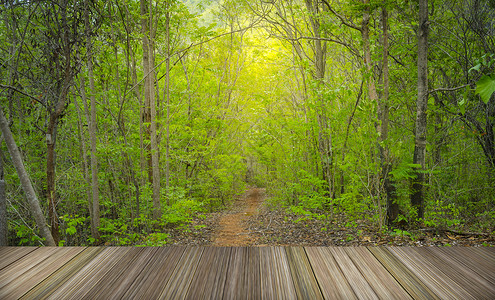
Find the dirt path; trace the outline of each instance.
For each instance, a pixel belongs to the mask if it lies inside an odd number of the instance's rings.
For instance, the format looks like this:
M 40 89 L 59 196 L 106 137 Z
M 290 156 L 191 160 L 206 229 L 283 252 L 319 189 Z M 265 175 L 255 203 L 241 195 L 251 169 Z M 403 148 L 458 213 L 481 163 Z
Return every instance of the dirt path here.
M 254 235 L 250 234 L 246 227 L 245 221 L 254 217 L 258 214 L 258 209 L 263 201 L 265 190 L 261 188 L 251 188 L 244 196 L 239 198 L 234 204 L 232 210 L 220 218 L 218 227 L 213 234 L 212 245 L 217 246 L 237 246 L 235 247 L 253 245 L 257 239 Z

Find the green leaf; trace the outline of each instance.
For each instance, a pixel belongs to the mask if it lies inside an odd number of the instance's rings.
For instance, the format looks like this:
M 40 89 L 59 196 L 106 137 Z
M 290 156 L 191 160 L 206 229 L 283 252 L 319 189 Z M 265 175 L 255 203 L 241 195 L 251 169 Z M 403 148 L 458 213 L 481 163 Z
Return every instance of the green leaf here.
M 66 229 L 66 233 L 69 235 L 74 235 L 77 231 L 75 227 L 69 227 Z
M 475 66 L 469 69 L 468 72 L 471 72 L 473 70 L 479 71 L 481 66 L 481 63 L 480 63 Z
M 465 114 L 466 108 L 465 104 L 466 104 L 465 98 L 463 98 L 458 104 L 460 110 L 463 115 Z
M 495 91 L 495 74 L 491 74 L 493 75 L 486 75 L 484 76 L 477 82 L 476 93 L 479 94 L 482 100 L 486 105 Z

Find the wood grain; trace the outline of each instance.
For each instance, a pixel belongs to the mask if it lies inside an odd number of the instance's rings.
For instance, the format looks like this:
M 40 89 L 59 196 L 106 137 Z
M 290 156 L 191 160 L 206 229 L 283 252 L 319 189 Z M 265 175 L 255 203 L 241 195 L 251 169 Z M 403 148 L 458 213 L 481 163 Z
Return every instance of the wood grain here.
M 2 247 L 0 251 L 0 299 L 212 299 L 426 299 L 493 299 L 495 295 L 495 250 L 487 248 L 464 248 L 358 247 L 354 248 L 318 247 L 161 247 L 154 248 L 124 247 L 102 247 L 28 248 Z

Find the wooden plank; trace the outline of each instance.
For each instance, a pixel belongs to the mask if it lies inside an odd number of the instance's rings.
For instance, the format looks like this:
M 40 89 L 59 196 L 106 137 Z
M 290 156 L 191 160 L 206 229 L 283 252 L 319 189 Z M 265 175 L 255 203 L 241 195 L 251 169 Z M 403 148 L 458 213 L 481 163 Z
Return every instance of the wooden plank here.
M 99 247 L 88 247 L 74 257 L 64 265 L 23 296 L 21 299 L 45 299 L 49 297 L 52 292 L 56 290 L 77 273 L 102 251 L 105 248 Z
M 493 286 L 495 286 L 495 258 L 492 260 L 482 255 L 484 251 L 476 251 L 472 248 L 462 247 L 439 247 L 438 250 L 461 266 L 468 268 L 489 282 Z
M 223 296 L 224 299 L 261 299 L 260 255 L 259 248 L 245 247 L 233 247 L 231 252 Z
M 99 281 L 97 285 L 93 286 L 90 290 L 89 289 L 83 297 L 90 299 L 121 299 L 133 281 L 146 265 L 149 260 L 154 253 L 156 249 L 152 248 L 135 247 L 128 249 L 117 263 L 109 269 Z
M 41 261 L 45 259 L 55 252 L 55 247 L 47 247 L 45 248 L 38 248 L 31 252 L 26 255 L 22 256 L 22 259 L 18 259 L 10 263 L 4 268 L 0 272 L 0 297 L 2 294 L 2 288 L 10 282 L 17 279 L 19 277 L 24 273 L 28 271 L 36 265 Z
M 454 281 L 444 274 L 441 268 L 434 264 L 432 255 L 424 250 L 427 248 L 420 247 L 416 248 L 408 247 L 390 247 L 390 252 L 394 254 L 400 261 L 407 265 L 424 284 L 440 298 L 445 299 L 473 299 L 470 294 Z
M 0 271 L 12 263 L 20 259 L 26 255 L 37 249 L 37 247 L 0 247 L 0 258 L 1 256 L 0 265 Z
M 376 294 L 381 299 L 412 299 L 411 297 L 395 279 L 373 255 L 366 247 L 348 247 L 343 248 L 347 254 L 352 260 L 355 265 Z
M 261 281 L 261 274 L 260 263 L 261 257 L 260 248 L 256 247 L 247 247 L 247 264 L 245 280 L 245 287 L 243 292 L 247 295 L 248 299 L 253 299 L 257 300 L 262 298 Z
M 124 247 L 120 248 L 116 247 L 106 247 L 95 257 L 72 277 L 67 280 L 56 290 L 50 295 L 50 298 L 55 299 L 80 299 L 93 287 L 97 285 L 99 281 L 113 265 L 117 264 L 119 260 L 130 248 Z
M 185 299 L 189 286 L 192 281 L 192 278 L 195 272 L 202 254 L 204 248 L 196 247 L 189 247 L 185 248 L 184 252 L 181 258 L 173 272 L 165 287 L 161 293 L 158 299 Z
M 417 257 L 422 257 L 421 263 L 431 265 L 431 272 L 434 272 L 434 276 L 441 278 L 443 282 L 443 286 L 446 284 L 451 293 L 458 295 L 464 299 L 471 297 L 474 299 L 484 299 L 493 297 L 495 294 L 495 286 L 485 279 L 480 276 L 475 272 L 457 262 L 443 252 L 438 247 L 432 248 L 400 249 L 417 253 Z
M 323 299 L 323 295 L 322 295 L 310 263 L 306 254 L 306 251 L 301 247 L 288 247 L 285 248 L 294 285 L 296 293 L 298 299 Z
M 325 299 L 357 299 L 357 298 L 351 286 L 338 265 L 329 249 L 325 247 L 306 247 L 305 249 L 321 291 Z
M 187 299 L 222 299 L 228 272 L 232 247 L 205 247 L 201 258 L 186 296 Z
M 386 248 L 378 247 L 369 247 L 370 252 L 374 255 L 389 272 L 414 299 L 439 299 L 439 297 L 423 283 L 423 281 L 418 278 L 411 269 L 410 269 Z
M 49 248 L 8 248 L 0 248 L 0 299 L 22 298 L 27 299 L 61 298 L 66 299 L 132 299 L 136 298 L 151 299 L 163 298 L 184 299 L 336 299 L 370 298 L 397 299 L 419 298 L 480 299 L 492 298 L 495 294 L 495 250 L 488 248 L 374 248 L 312 248 L 290 247 L 193 248 L 175 247 L 151 248 Z
M 361 299 L 378 299 L 378 297 L 365 278 L 354 264 L 352 260 L 346 252 L 343 247 L 332 247 L 327 249 L 332 253 L 335 260 L 342 271 L 348 282 L 350 282 L 353 290 L 357 297 Z
M 495 259 L 495 247 L 470 247 L 466 249 L 468 249 L 469 249 L 473 252 L 482 257 L 487 261 L 490 262 L 491 266 L 493 266 L 492 264 L 494 263 Z M 459 248 L 463 248 L 465 249 L 464 247 L 457 247 Z
M 18 280 L 24 273 L 28 272 L 41 262 L 46 259 L 56 251 L 56 247 L 45 247 L 41 248 L 38 248 L 28 254 L 17 260 L 1 270 L 0 275 L 0 299 L 5 292 L 4 288 L 11 282 Z
M 261 284 L 262 299 L 297 299 L 297 297 L 290 271 L 285 250 L 281 247 L 267 247 L 265 248 L 260 248 L 260 262 Z
M 155 254 L 141 272 L 136 277 L 122 298 L 125 299 L 134 299 L 138 298 L 145 299 L 156 299 L 158 298 L 170 279 L 186 248 L 184 247 L 160 247 L 156 249 Z
M 20 275 L 15 277 L 15 279 L 2 286 L 0 293 L 0 298 L 7 299 L 17 299 L 19 298 L 41 282 L 83 250 L 83 247 L 73 247 L 69 248 L 61 248 L 45 249 L 45 254 L 48 254 L 41 260 L 39 255 L 33 255 L 33 262 L 30 267 L 26 268 L 24 272 Z

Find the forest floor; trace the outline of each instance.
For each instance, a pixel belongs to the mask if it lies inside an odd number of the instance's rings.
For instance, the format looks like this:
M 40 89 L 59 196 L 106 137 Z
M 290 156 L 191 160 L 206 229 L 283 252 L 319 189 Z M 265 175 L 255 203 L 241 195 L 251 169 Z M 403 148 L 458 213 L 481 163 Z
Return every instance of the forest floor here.
M 426 228 L 388 231 L 380 231 L 368 221 L 360 220 L 352 222 L 343 214 L 334 214 L 324 219 L 307 218 L 289 213 L 286 209 L 271 205 L 266 201 L 265 190 L 260 188 L 250 188 L 245 194 L 237 198 L 227 210 L 220 212 L 203 214 L 195 218 L 186 230 L 175 231 L 171 232 L 171 244 L 178 245 L 225 246 L 382 246 L 495 246 L 495 236 L 487 233 L 477 233 L 461 232 L 445 229 Z

